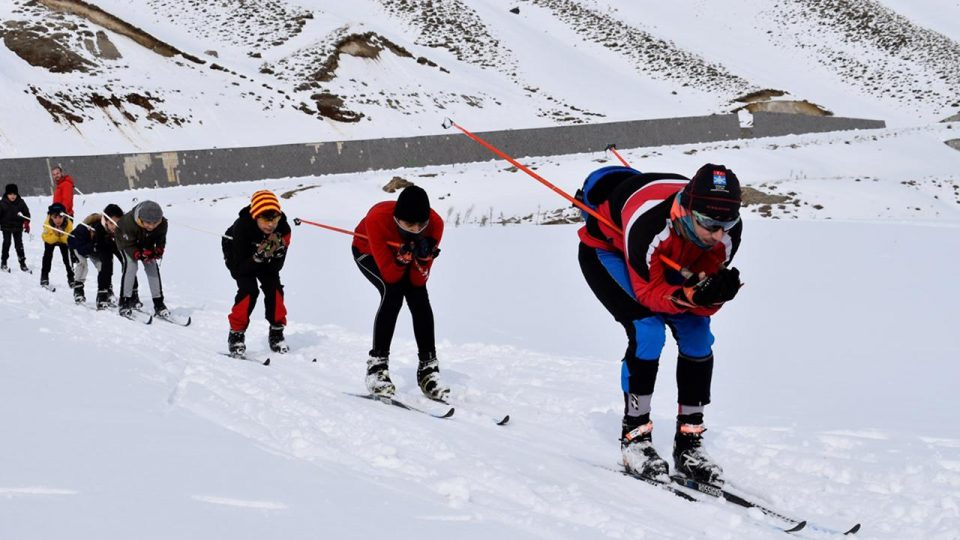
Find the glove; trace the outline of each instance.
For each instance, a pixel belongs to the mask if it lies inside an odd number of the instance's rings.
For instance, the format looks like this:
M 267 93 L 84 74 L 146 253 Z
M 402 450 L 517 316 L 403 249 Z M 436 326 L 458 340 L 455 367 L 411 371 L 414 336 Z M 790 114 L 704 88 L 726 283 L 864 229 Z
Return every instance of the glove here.
M 285 250 L 282 240 L 278 234 L 274 233 L 265 238 L 257 247 L 253 257 L 254 262 L 261 263 L 265 262 L 276 257 L 279 249 L 283 246 L 283 251 L 278 257 L 282 257 Z
M 23 232 L 29 234 L 30 232 L 30 221 L 24 221 L 23 224 Z
M 164 253 L 164 249 L 166 249 L 162 246 L 154 247 L 152 259 L 156 260 L 161 259 Z
M 739 270 L 735 268 L 729 269 L 724 268 L 712 275 L 708 276 L 691 288 L 686 290 L 683 295 L 693 304 L 697 306 L 711 306 L 724 303 L 734 298 L 742 285 L 739 276 Z
M 413 251 L 414 249 L 413 242 L 409 242 L 401 246 L 398 250 L 395 259 L 398 265 L 408 265 L 412 262 L 414 255 Z
M 413 247 L 414 256 L 421 262 L 428 262 L 438 256 L 440 252 L 439 248 L 436 247 L 437 242 L 433 238 L 425 236 L 419 236 L 414 242 L 414 249 Z
M 133 256 L 134 260 L 138 260 L 147 263 L 153 262 L 156 259 L 158 259 L 162 256 L 163 248 L 157 248 L 153 250 L 149 249 L 138 249 L 134 251 Z

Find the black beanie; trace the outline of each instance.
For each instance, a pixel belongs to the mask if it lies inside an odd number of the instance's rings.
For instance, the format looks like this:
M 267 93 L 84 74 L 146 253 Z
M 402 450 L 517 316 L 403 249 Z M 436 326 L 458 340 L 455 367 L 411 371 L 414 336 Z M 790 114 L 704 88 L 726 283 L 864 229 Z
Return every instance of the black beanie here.
M 103 214 L 115 219 L 123 216 L 123 210 L 117 205 L 112 203 L 107 205 L 104 209 Z
M 66 212 L 65 206 L 61 203 L 57 202 L 50 205 L 46 214 L 55 216 Z
M 738 218 L 741 202 L 741 189 L 739 181 L 735 173 L 722 165 L 708 164 L 700 168 L 682 192 L 681 204 L 689 209 L 694 210 L 714 219 L 722 221 L 730 221 Z
M 406 187 L 400 194 L 397 200 L 394 212 L 394 217 L 400 220 L 415 223 L 421 223 L 427 221 L 430 215 L 430 205 L 427 193 L 421 188 L 415 185 Z
M 4 193 L 4 197 L 5 196 L 11 193 L 18 194 L 19 196 L 18 190 L 18 186 L 15 184 L 10 184 L 6 185 Z

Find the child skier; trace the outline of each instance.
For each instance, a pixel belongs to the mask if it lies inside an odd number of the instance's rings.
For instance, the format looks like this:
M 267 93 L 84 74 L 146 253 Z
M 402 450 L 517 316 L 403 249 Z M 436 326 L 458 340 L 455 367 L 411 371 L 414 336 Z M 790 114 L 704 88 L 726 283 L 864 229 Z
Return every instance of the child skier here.
M 108 204 L 102 214 L 94 213 L 83 220 L 82 224 L 74 229 L 73 236 L 68 239 L 68 244 L 72 251 L 75 261 L 74 299 L 78 304 L 86 302 L 84 285 L 88 270 L 88 261 L 98 270 L 96 305 L 98 310 L 114 306 L 112 283 L 114 257 L 122 261 L 115 239 L 117 223 L 123 216 L 123 211 L 115 204 Z
M 23 246 L 22 233 L 30 233 L 30 220 L 20 216 L 30 217 L 30 213 L 26 204 L 19 195 L 17 184 L 8 184 L 5 188 L 3 197 L 0 201 L 0 231 L 2 231 L 2 259 L 0 259 L 0 269 L 9 272 L 7 263 L 11 241 L 14 243 L 21 270 L 25 272 L 29 272 Z
M 116 235 L 117 247 L 121 254 L 122 270 L 120 307 L 119 312 L 121 316 L 130 317 L 134 309 L 138 307 L 134 296 L 136 288 L 136 277 L 141 261 L 147 276 L 156 315 L 161 318 L 168 318 L 171 314 L 165 305 L 160 274 L 159 261 L 164 254 L 168 224 L 159 205 L 155 202 L 147 200 L 140 203 L 120 218 Z
M 49 288 L 49 273 L 51 268 L 54 249 L 59 249 L 66 271 L 69 285 L 73 287 L 74 275 L 70 253 L 67 243 L 72 231 L 72 225 L 64 214 L 66 208 L 60 203 L 54 203 L 48 207 L 47 217 L 44 223 L 44 229 L 41 236 L 44 243 L 40 281 L 42 287 Z
M 292 231 L 275 195 L 266 189 L 253 194 L 249 205 L 240 210 L 238 218 L 225 232 L 222 247 L 225 263 L 238 286 L 234 305 L 228 317 L 229 324 L 228 345 L 230 354 L 242 358 L 245 353 L 245 333 L 258 296 L 258 283 L 264 295 L 265 318 L 270 325 L 268 340 L 271 351 L 285 354 L 289 349 L 284 339 L 284 329 L 287 323 L 283 289 L 279 274 L 284 264 L 286 252 L 290 244 Z
M 431 399 L 443 400 L 450 390 L 440 383 L 438 361 L 435 348 L 434 318 L 427 291 L 426 284 L 434 259 L 439 253 L 438 245 L 442 236 L 444 224 L 439 215 L 431 209 L 427 193 L 421 187 L 411 186 L 403 190 L 396 201 L 386 201 L 374 205 L 356 228 L 356 235 L 352 247 L 354 258 L 361 272 L 377 289 L 382 299 L 374 321 L 373 343 L 367 364 L 366 386 L 372 394 L 390 396 L 395 393 L 395 387 L 389 376 L 388 367 L 390 348 L 398 315 L 405 298 L 412 316 L 419 361 L 417 379 L 422 392 Z

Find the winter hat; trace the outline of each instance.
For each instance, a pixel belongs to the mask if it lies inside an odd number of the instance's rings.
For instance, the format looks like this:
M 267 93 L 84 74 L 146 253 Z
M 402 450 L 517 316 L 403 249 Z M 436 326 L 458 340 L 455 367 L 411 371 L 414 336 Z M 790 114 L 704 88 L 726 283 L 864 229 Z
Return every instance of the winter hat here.
M 413 185 L 405 188 L 400 194 L 397 200 L 394 211 L 394 218 L 413 223 L 421 223 L 427 221 L 430 215 L 430 205 L 427 193 L 420 187 Z
M 277 213 L 281 213 L 281 208 L 278 199 L 275 194 L 268 190 L 261 190 L 254 193 L 251 199 L 250 208 L 250 215 L 255 218 L 269 211 L 273 211 Z
M 708 164 L 701 167 L 683 190 L 681 194 L 680 204 L 684 207 L 720 221 L 730 221 L 738 218 L 741 202 L 741 190 L 739 181 L 735 173 L 722 165 Z
M 160 222 L 163 218 L 163 212 L 161 207 L 155 202 L 147 200 L 142 202 L 136 206 L 134 213 L 134 217 L 137 222 L 154 222 L 152 223 Z
M 115 220 L 123 216 L 123 211 L 118 205 L 110 203 L 103 209 L 103 214 L 107 215 Z
M 15 184 L 10 184 L 6 185 L 4 193 L 4 197 L 5 196 L 11 193 L 18 194 L 18 186 Z
M 51 204 L 48 208 L 48 215 L 57 216 L 67 211 L 64 205 L 58 202 Z

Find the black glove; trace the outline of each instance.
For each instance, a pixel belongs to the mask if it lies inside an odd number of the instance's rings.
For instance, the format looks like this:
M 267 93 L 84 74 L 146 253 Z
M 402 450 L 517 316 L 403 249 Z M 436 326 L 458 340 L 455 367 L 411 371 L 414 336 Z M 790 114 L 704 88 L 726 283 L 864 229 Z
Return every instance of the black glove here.
M 693 303 L 700 306 L 709 306 L 726 302 L 734 298 L 742 285 L 739 276 L 739 270 L 735 268 L 727 269 L 725 268 L 712 275 L 708 276 L 694 287 L 692 298 Z
M 414 249 L 413 243 L 412 241 L 407 243 L 400 246 L 397 252 L 395 260 L 397 264 L 402 266 L 410 264 L 412 262 Z
M 424 262 L 431 260 L 437 257 L 441 251 L 436 247 L 437 243 L 433 238 L 426 236 L 419 236 L 414 242 L 414 254 L 417 259 Z

